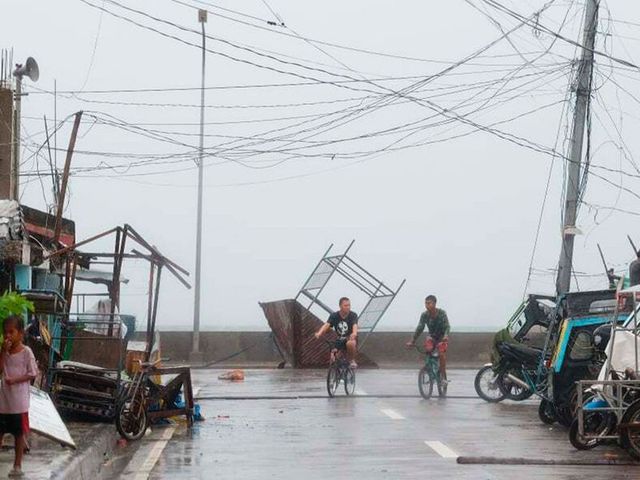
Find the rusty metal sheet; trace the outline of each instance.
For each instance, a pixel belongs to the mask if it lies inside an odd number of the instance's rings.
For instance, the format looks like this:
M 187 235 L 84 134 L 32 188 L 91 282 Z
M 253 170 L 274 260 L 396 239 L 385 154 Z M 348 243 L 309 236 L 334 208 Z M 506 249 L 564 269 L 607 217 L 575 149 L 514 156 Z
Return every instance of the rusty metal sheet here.
M 268 302 L 260 303 L 268 323 L 274 335 L 274 339 L 279 350 L 287 363 L 295 366 L 294 355 L 293 323 L 295 313 L 294 300 L 281 300 L 283 301 Z
M 329 348 L 324 340 L 317 340 L 314 335 L 324 322 L 298 302 L 292 299 L 260 303 L 268 323 L 273 333 L 277 345 L 286 362 L 295 368 L 326 368 L 329 363 Z M 359 353 L 357 360 L 361 366 L 376 366 L 376 364 L 363 353 Z M 332 330 L 324 339 L 331 341 L 337 338 Z

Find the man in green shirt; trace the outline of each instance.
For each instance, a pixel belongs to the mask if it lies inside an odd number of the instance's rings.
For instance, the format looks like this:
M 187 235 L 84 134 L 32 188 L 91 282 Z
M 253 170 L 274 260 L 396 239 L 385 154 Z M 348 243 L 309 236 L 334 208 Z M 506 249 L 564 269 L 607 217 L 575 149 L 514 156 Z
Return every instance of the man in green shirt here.
M 438 348 L 439 356 L 440 373 L 442 378 L 446 379 L 446 353 L 448 346 L 448 338 L 450 331 L 450 326 L 446 312 L 442 309 L 436 307 L 437 299 L 434 295 L 428 295 L 425 300 L 425 306 L 426 310 L 421 314 L 419 322 L 411 341 L 407 343 L 407 347 L 414 347 L 417 339 L 423 332 L 426 326 L 428 330 L 428 335 L 425 341 L 425 348 L 427 353 L 431 353 L 435 348 Z

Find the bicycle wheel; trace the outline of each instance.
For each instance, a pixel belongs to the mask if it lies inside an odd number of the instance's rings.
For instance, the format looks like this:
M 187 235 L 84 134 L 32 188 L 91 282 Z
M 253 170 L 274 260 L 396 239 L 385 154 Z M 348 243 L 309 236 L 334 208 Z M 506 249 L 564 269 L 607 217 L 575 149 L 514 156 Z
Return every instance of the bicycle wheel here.
M 492 365 L 488 365 L 481 368 L 476 375 L 474 383 L 475 389 L 479 397 L 487 402 L 494 403 L 504 400 L 505 396 L 498 384 L 498 375 L 493 370 Z
M 349 367 L 344 370 L 344 387 L 346 395 L 353 395 L 355 390 L 356 380 L 355 371 Z
M 145 406 L 144 398 L 142 392 L 137 392 L 133 398 L 125 399 L 119 406 L 116 412 L 115 422 L 117 430 L 123 438 L 129 441 L 136 441 L 143 437 L 148 427 L 149 422 Z
M 327 379 L 326 383 L 327 387 L 327 390 L 329 397 L 334 397 L 338 388 L 340 381 L 340 373 L 338 370 L 337 366 L 333 365 L 329 367 L 327 374 Z
M 425 366 L 419 371 L 418 382 L 419 389 L 421 396 L 425 399 L 430 399 L 433 393 L 433 389 L 435 380 L 431 375 L 429 366 Z
M 446 398 L 447 392 L 448 383 L 445 375 L 443 379 L 439 374 L 438 376 L 438 383 L 437 381 L 438 394 L 440 398 Z

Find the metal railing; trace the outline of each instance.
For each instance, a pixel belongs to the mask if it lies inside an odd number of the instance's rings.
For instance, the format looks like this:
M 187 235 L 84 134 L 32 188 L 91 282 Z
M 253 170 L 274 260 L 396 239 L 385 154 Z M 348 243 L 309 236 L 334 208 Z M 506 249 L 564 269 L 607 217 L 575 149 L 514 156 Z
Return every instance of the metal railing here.
M 585 411 L 589 412 L 607 412 L 615 414 L 619 425 L 627 409 L 633 401 L 637 400 L 640 396 L 640 380 L 582 380 L 577 382 L 577 401 L 578 407 L 577 411 L 578 427 L 580 435 L 586 440 L 599 439 L 618 439 L 620 436 L 616 428 L 615 433 L 593 435 L 593 434 L 585 433 L 584 429 L 585 419 Z M 607 407 L 590 407 L 585 410 L 585 391 L 600 387 L 602 388 L 597 388 L 598 393 L 606 403 Z M 639 396 L 634 395 L 635 392 Z

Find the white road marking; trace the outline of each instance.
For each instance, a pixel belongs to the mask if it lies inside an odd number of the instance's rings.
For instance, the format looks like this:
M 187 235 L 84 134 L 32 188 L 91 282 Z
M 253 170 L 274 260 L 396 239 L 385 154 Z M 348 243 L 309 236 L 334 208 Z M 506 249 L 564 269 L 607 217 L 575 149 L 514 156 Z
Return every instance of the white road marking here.
M 390 418 L 396 420 L 404 420 L 405 418 L 404 416 L 392 409 L 381 409 L 382 412 Z
M 425 441 L 425 444 L 428 446 L 442 457 L 445 458 L 450 458 L 457 459 L 459 455 L 454 451 L 441 442 L 439 441 Z
M 147 480 L 151 472 L 155 466 L 167 444 L 171 439 L 176 429 L 177 428 L 172 426 L 164 429 L 157 439 L 150 440 L 148 445 L 144 445 L 138 450 L 125 469 L 125 473 L 124 478 L 134 480 Z

